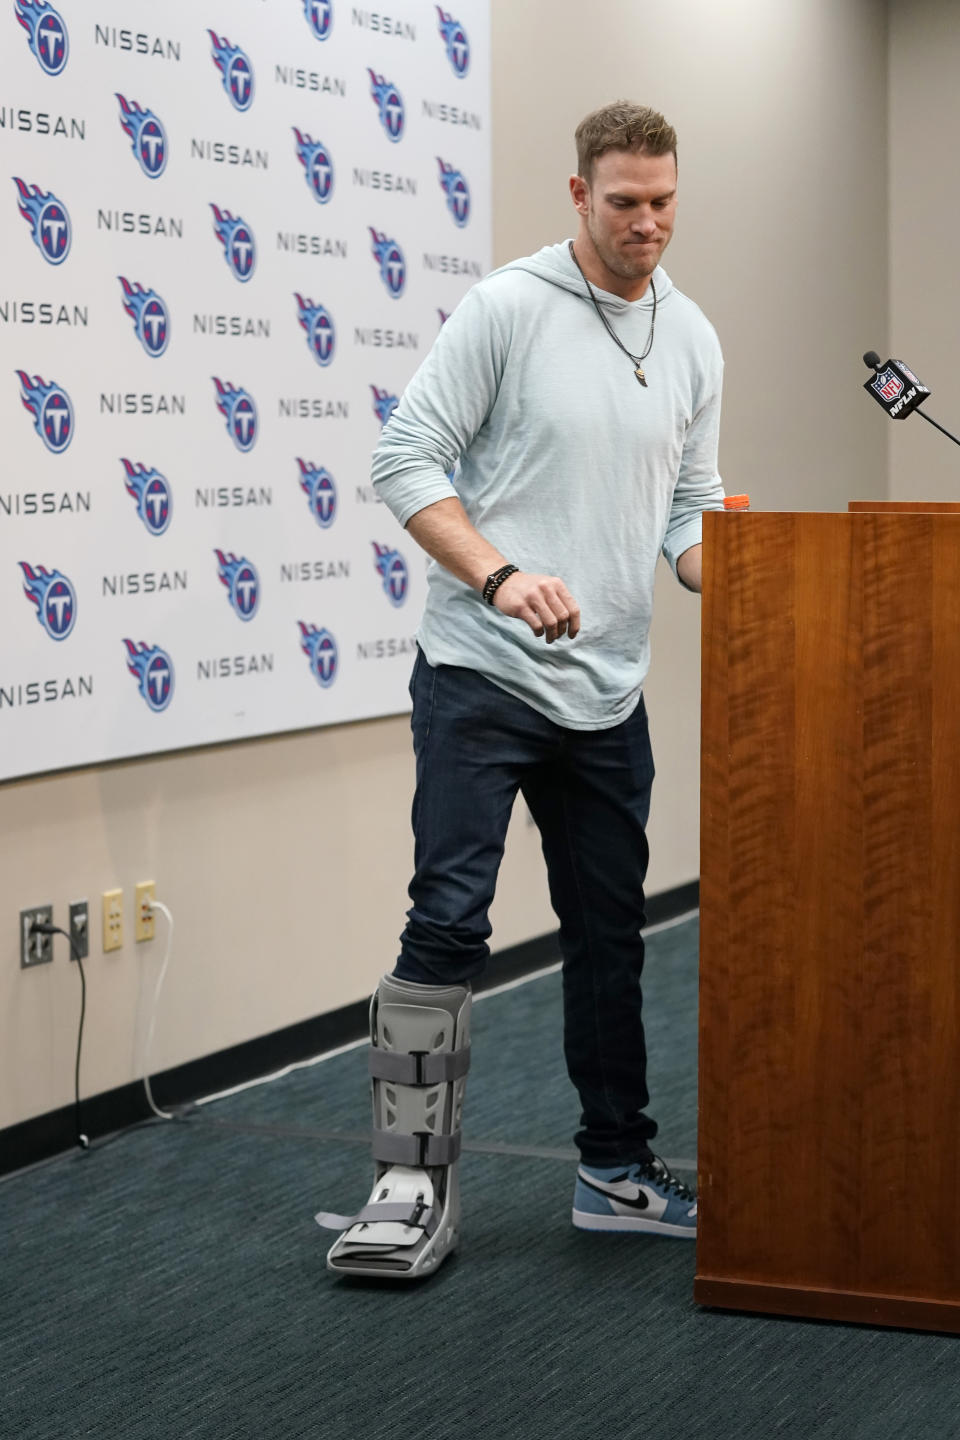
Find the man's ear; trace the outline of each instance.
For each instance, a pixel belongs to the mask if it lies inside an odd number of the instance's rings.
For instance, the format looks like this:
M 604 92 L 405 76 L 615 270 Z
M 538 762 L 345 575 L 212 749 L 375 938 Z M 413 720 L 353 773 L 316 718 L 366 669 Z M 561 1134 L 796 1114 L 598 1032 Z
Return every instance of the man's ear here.
M 569 189 L 574 206 L 581 215 L 587 214 L 588 202 L 589 188 L 586 181 L 580 175 L 571 175 L 569 181 Z

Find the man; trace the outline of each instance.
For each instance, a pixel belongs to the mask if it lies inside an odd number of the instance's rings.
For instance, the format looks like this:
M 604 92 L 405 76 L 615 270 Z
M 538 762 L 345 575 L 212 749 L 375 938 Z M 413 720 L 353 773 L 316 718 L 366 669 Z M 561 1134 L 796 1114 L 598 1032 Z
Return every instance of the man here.
M 688 589 L 701 589 L 701 510 L 723 505 L 716 465 L 722 360 L 714 329 L 658 265 L 672 234 L 677 204 L 676 134 L 660 114 L 622 101 L 588 116 L 576 130 L 578 172 L 568 183 L 579 221 L 576 238 L 505 266 L 471 289 L 450 318 L 385 428 L 373 462 L 373 484 L 401 523 L 434 560 L 411 688 L 417 773 L 413 899 L 395 972 L 382 980 L 371 1006 L 375 1184 L 368 1204 L 354 1217 L 318 1215 L 321 1224 L 344 1230 L 327 1257 L 333 1271 L 411 1279 L 431 1273 L 458 1239 L 457 1155 L 469 1046 L 470 983 L 485 967 L 490 907 L 512 804 L 519 789 L 540 829 L 563 958 L 565 1055 L 583 1106 L 572 1222 L 579 1227 L 695 1237 L 696 1198 L 650 1150 L 657 1126 L 648 1116 L 640 985 L 647 824 L 653 769 L 643 698 L 655 566 L 661 550 Z

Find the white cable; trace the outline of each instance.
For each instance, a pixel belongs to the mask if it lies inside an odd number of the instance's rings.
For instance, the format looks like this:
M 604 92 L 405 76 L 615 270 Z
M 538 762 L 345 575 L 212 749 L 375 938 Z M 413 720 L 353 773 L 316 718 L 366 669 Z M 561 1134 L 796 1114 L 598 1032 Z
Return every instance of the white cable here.
M 166 918 L 168 926 L 167 946 L 155 986 L 143 1061 L 143 1081 L 148 1104 L 154 1115 L 165 1120 L 172 1120 L 176 1117 L 171 1113 L 160 1109 L 154 1101 L 149 1078 L 149 1055 L 151 1050 L 160 995 L 171 954 L 174 925 L 173 916 L 165 904 L 154 899 L 148 902 L 151 910 L 159 910 Z
M 194 1103 L 198 1106 L 206 1105 L 273 1082 L 300 1070 L 313 1067 L 320 1063 L 365 1046 L 369 1045 L 369 1037 L 364 1037 L 332 1050 L 326 1051 L 302 1061 L 294 1062 L 279 1070 L 263 1076 L 259 1076 L 228 1089 L 197 1099 Z M 473 997 L 475 1003 L 524 985 L 532 981 L 557 972 L 561 969 L 561 961 L 526 974 L 498 986 L 487 989 Z M 680 915 L 644 928 L 643 932 L 644 937 L 679 926 L 697 916 L 699 912 L 697 907 Z
M 259 1076 L 228 1089 L 197 1099 L 194 1103 L 199 1107 L 283 1078 L 297 1071 L 315 1066 L 320 1063 L 359 1048 L 369 1045 L 369 1037 L 364 1037 L 355 1041 L 298 1062 L 293 1062 L 281 1069 L 267 1075 Z

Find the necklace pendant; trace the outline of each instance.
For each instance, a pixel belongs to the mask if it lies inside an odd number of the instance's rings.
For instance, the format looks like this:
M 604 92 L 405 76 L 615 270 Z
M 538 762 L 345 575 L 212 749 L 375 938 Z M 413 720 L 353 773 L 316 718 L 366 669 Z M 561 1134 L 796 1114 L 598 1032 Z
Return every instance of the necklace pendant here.
M 634 373 L 639 383 L 646 388 L 647 387 L 647 383 L 644 372 L 641 366 L 638 365 Z

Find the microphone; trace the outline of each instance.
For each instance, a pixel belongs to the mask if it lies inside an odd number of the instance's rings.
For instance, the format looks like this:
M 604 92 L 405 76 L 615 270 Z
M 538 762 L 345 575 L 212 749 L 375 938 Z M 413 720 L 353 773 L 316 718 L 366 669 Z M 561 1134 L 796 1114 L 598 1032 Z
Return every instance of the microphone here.
M 876 352 L 871 350 L 863 354 L 863 361 L 877 373 L 864 383 L 864 388 L 886 411 L 892 419 L 904 419 L 926 399 L 931 392 L 901 361 L 892 358 L 882 363 Z
M 865 364 L 875 372 L 864 384 L 864 388 L 881 406 L 892 419 L 905 419 L 915 411 L 925 420 L 960 445 L 960 440 L 918 407 L 927 399 L 931 392 L 902 361 L 892 358 L 883 362 L 875 350 L 868 350 L 862 357 Z

